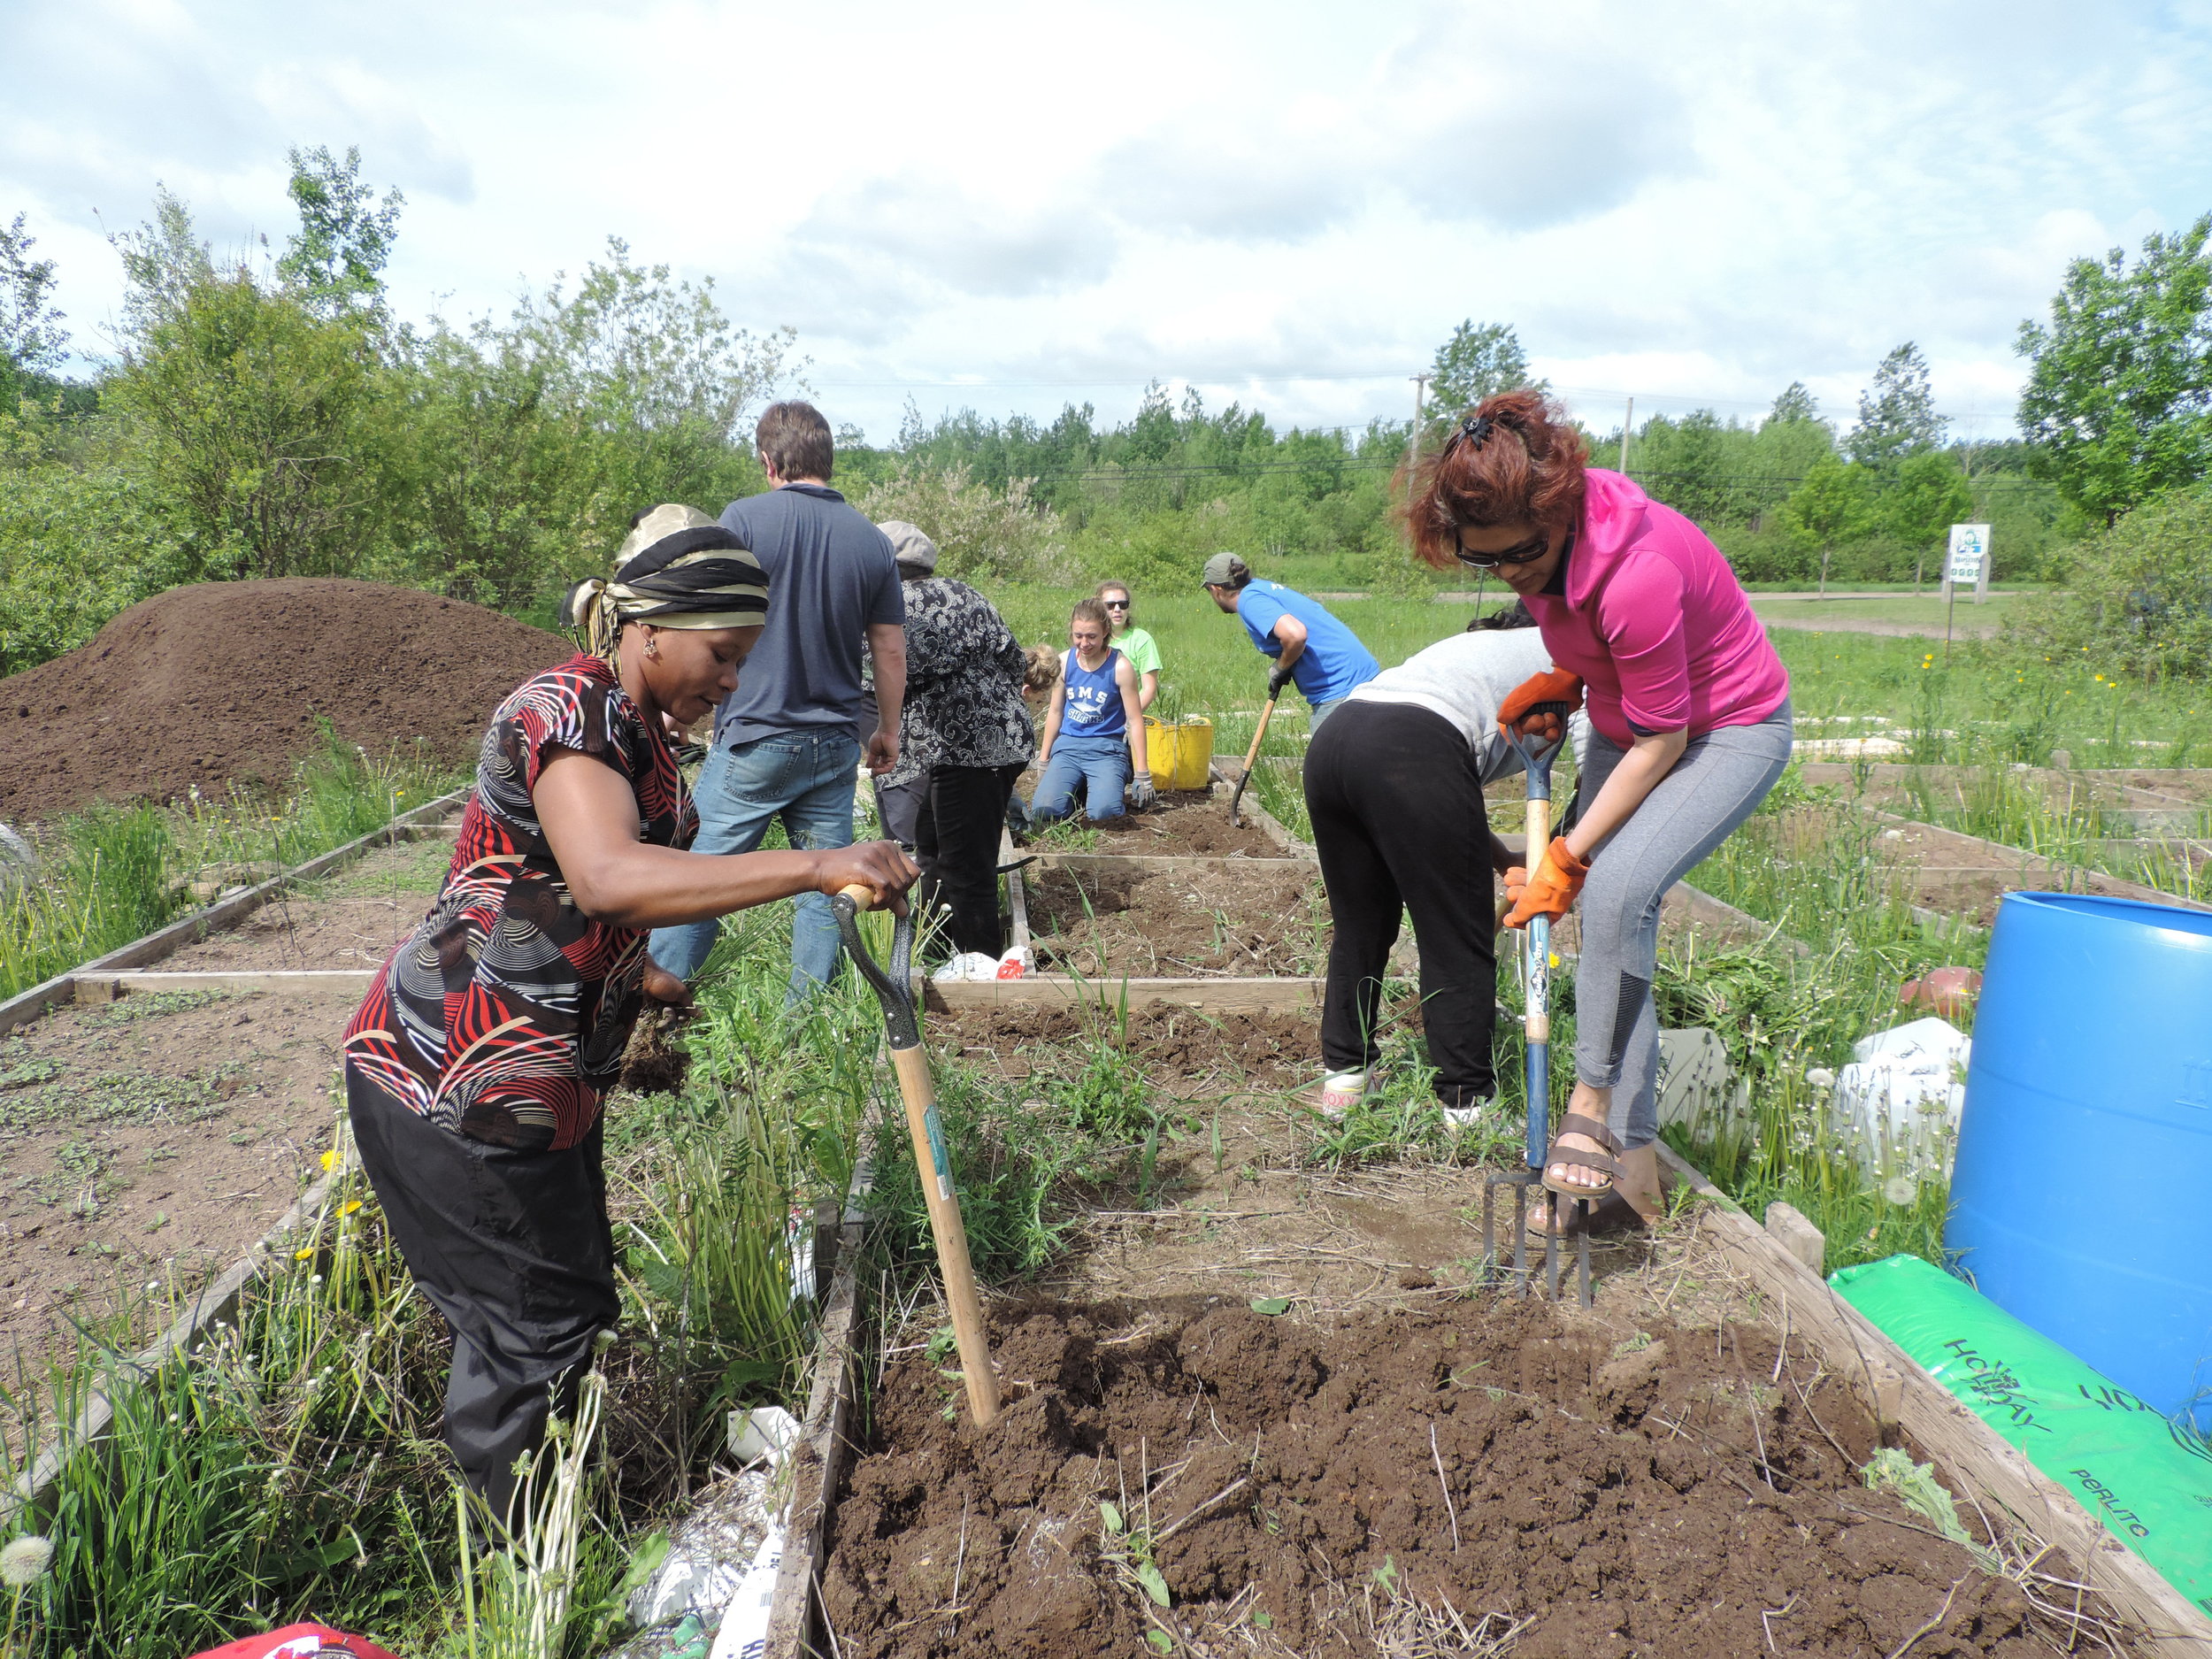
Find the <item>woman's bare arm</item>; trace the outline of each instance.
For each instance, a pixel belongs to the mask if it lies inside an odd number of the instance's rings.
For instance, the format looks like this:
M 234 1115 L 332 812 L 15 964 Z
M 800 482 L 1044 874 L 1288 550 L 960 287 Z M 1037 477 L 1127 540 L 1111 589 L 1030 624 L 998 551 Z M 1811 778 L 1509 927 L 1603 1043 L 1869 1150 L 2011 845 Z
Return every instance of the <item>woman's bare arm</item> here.
M 903 908 L 902 893 L 918 877 L 918 869 L 895 843 L 880 841 L 837 849 L 702 856 L 637 841 L 637 803 L 629 784 L 609 765 L 577 752 L 564 752 L 548 760 L 532 794 L 546 838 L 579 910 L 594 920 L 637 931 L 702 920 L 813 890 L 831 894 L 858 882 Z
M 1668 733 L 1638 736 L 1566 838 L 1570 850 L 1586 862 L 1592 849 L 1627 820 L 1684 754 L 1687 744 L 1686 729 Z M 1531 849 L 1532 861 L 1542 849 Z

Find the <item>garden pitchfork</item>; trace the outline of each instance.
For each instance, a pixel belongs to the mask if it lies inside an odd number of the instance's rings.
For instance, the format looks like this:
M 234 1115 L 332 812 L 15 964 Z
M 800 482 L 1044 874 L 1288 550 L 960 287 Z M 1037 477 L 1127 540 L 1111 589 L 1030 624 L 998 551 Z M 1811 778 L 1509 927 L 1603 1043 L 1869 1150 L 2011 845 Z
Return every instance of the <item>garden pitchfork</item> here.
M 924 1193 L 972 1417 L 979 1427 L 990 1425 L 1001 1410 L 998 1381 L 991 1356 L 929 1067 L 922 1044 L 911 967 L 915 926 L 913 910 L 896 918 L 889 973 L 877 964 L 859 935 L 856 916 L 877 903 L 877 895 L 866 885 L 854 884 L 833 897 L 832 905 L 846 950 L 877 996 L 884 1013 L 894 1068 L 898 1078 L 919 1180 Z
M 1484 1261 L 1486 1268 L 1496 1262 L 1494 1214 L 1497 1187 L 1513 1187 L 1516 1294 L 1529 1294 L 1533 1265 L 1529 1257 L 1526 1209 L 1529 1187 L 1540 1187 L 1550 1132 L 1549 992 L 1552 959 L 1549 918 L 1539 914 L 1520 932 L 1519 954 L 1525 1006 L 1526 1125 L 1525 1167 L 1488 1176 L 1484 1194 Z M 1560 738 L 1548 747 L 1522 732 L 1509 738 L 1524 765 L 1526 780 L 1526 866 L 1532 872 L 1550 841 L 1551 766 L 1565 740 L 1570 705 L 1563 701 L 1532 704 L 1527 715 L 1553 714 L 1560 718 Z M 1579 1301 L 1586 1309 L 1592 1305 L 1587 1198 L 1576 1199 Z M 1557 1233 L 1548 1228 L 1544 1253 L 1547 1296 L 1556 1296 L 1558 1289 Z

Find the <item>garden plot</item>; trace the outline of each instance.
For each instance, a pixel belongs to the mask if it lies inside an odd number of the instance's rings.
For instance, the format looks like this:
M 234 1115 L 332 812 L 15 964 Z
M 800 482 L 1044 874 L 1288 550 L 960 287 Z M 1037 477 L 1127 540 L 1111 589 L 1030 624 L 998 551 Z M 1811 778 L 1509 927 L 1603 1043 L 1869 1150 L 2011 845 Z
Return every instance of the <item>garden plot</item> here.
M 136 995 L 106 1005 L 58 1010 L 0 1039 L 0 1334 L 25 1363 L 69 1340 L 73 1325 L 105 1327 L 111 1314 L 188 1292 L 240 1256 L 295 1200 L 329 1146 L 335 1110 L 331 1080 L 350 1004 L 312 993 L 244 993 L 225 990 Z
M 341 1040 L 363 988 L 349 978 L 310 987 L 227 979 L 57 1009 L 0 1038 L 0 1331 L 24 1360 L 65 1340 L 73 1325 L 104 1325 L 111 1316 L 189 1293 L 236 1259 L 291 1206 L 331 1143 Z M 377 847 L 332 877 L 296 887 L 250 914 L 240 926 L 177 951 L 157 964 L 165 975 L 357 969 L 365 979 L 424 912 L 451 857 L 450 842 L 434 840 Z
M 1039 971 L 1093 978 L 1304 977 L 1324 972 L 1330 919 L 1317 875 L 1310 866 L 1241 872 L 1226 862 L 1169 872 L 1096 872 L 1064 866 L 1025 873 L 1031 936 Z
M 2070 892 L 2170 903 L 2174 897 L 2143 885 L 1948 829 L 1887 815 L 1876 843 L 1913 903 L 1986 927 L 1992 925 L 2001 896 L 2011 891 Z
M 1284 856 L 1288 850 L 1246 812 L 1247 822 L 1234 826 L 1228 822 L 1226 792 L 1179 791 L 1161 793 L 1156 806 L 1147 811 L 1095 822 L 1078 818 L 1041 832 L 1033 843 L 1034 851 L 1084 851 L 1145 856 Z
M 290 887 L 231 929 L 176 951 L 159 965 L 166 972 L 375 970 L 424 917 L 453 857 L 453 841 L 442 838 L 397 843 L 373 849 L 334 876 Z
M 1768 1652 L 1847 1655 L 2047 1653 L 2029 1594 L 1858 1475 L 1881 1438 L 1855 1398 L 1804 1348 L 1754 1325 L 1686 1328 L 1647 1309 L 1627 1319 L 1486 1297 L 1326 1321 L 1264 1315 L 1236 1301 L 1035 1306 L 1003 1312 L 994 1335 L 1010 1405 L 989 1430 L 973 1428 L 934 1355 L 919 1345 L 893 1360 L 876 1391 L 872 1427 L 831 1519 L 822 1604 L 840 1653 L 851 1657 L 1164 1653 L 1502 1652 L 1513 1632 L 1516 1659 L 1593 1655 L 1743 1655 Z

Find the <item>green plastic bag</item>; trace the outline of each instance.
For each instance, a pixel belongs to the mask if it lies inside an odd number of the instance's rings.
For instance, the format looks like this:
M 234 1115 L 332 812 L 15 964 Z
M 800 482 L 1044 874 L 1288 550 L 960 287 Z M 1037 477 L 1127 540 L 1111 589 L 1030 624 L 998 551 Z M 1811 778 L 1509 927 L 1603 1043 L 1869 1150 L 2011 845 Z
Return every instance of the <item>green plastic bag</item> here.
M 1829 1285 L 2109 1530 L 2207 1613 L 2212 1615 L 2212 1450 L 1960 1280 L 1917 1257 L 1901 1256 L 1833 1273 Z

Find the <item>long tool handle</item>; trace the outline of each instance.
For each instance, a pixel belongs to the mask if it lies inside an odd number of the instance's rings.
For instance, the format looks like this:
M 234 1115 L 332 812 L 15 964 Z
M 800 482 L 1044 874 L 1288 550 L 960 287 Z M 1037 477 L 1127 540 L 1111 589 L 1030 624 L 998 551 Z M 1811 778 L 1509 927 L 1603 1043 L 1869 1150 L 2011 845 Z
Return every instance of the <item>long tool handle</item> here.
M 1531 1168 L 1541 1168 L 1549 1141 L 1549 1057 L 1550 918 L 1540 915 L 1532 918 L 1524 931 L 1525 1048 L 1527 1111 L 1525 1156 Z M 1532 790 L 1526 804 L 1527 866 L 1532 873 L 1549 841 L 1549 793 L 1540 796 Z
M 972 1413 L 978 1426 L 988 1426 L 1001 1411 L 1000 1395 L 928 1062 L 921 1043 L 911 986 L 883 974 L 859 939 L 855 916 L 877 903 L 878 895 L 865 885 L 855 884 L 843 889 L 833 903 L 848 950 L 885 1007 L 893 1064 L 899 1081 L 910 1139 L 941 1268 Z
M 1239 812 L 1241 796 L 1250 780 L 1258 754 L 1280 691 L 1270 695 L 1263 706 L 1255 735 L 1246 757 L 1243 769 L 1233 788 L 1230 804 L 1229 819 L 1233 826 L 1240 826 Z

